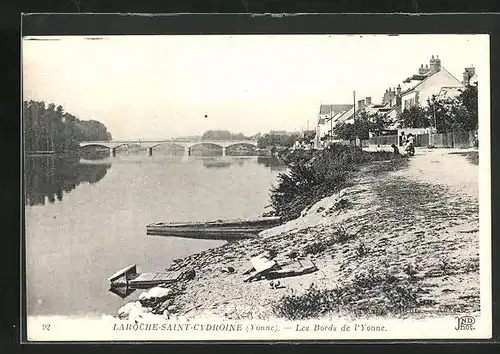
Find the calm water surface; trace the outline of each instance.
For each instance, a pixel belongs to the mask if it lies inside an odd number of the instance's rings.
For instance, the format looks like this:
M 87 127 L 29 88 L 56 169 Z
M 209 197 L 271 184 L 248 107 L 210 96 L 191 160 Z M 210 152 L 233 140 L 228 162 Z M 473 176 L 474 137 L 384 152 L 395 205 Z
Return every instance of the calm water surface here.
M 162 221 L 204 220 L 260 216 L 269 202 L 269 188 L 285 167 L 272 159 L 256 157 L 189 157 L 160 154 L 150 157 L 145 154 L 123 154 L 94 161 L 71 157 L 27 157 L 26 162 L 26 205 L 25 209 L 26 221 L 27 303 L 28 315 L 90 316 L 115 313 L 120 306 L 131 298 L 124 300 L 109 291 L 108 277 L 117 270 L 135 262 L 139 272 L 155 271 L 167 267 L 172 260 L 223 244 L 225 241 L 185 239 L 176 237 L 146 236 L 147 223 Z M 140 290 L 130 296 L 137 296 Z

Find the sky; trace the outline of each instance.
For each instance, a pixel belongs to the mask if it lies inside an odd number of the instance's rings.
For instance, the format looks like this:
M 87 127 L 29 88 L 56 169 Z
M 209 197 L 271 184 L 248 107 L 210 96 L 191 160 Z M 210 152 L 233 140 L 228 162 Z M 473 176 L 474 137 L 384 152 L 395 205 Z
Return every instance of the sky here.
M 89 40 L 82 36 L 52 37 L 48 40 L 28 40 L 35 37 L 24 37 L 22 46 L 23 99 L 49 102 L 63 106 L 64 110 L 84 120 L 95 119 L 104 123 L 115 139 L 163 139 L 181 136 L 202 135 L 206 130 L 219 129 L 250 135 L 277 130 L 296 131 L 315 128 L 320 104 L 349 104 L 353 102 L 353 89 L 357 100 L 372 96 L 373 103 L 379 103 L 386 89 L 395 86 L 416 72 L 421 64 L 428 64 L 432 55 L 438 55 L 442 65 L 460 81 L 465 67 L 475 66 L 479 77 L 489 75 L 489 66 L 484 64 L 489 56 L 489 37 L 485 35 L 401 35 L 397 36 L 373 35 L 216 35 L 178 36 L 110 36 L 97 40 Z

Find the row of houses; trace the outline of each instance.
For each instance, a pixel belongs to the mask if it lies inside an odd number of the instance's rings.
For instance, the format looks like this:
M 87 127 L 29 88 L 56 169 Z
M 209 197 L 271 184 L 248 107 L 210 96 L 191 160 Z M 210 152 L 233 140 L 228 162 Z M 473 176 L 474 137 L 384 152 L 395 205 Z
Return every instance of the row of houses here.
M 315 145 L 320 148 L 330 137 L 334 137 L 333 131 L 336 125 L 343 123 L 354 123 L 354 119 L 364 111 L 369 115 L 376 114 L 384 116 L 388 122 L 387 131 L 399 129 L 397 118 L 403 110 L 416 106 L 424 107 L 428 104 L 428 100 L 434 95 L 440 98 L 450 98 L 458 96 L 463 88 L 468 85 L 477 85 L 477 75 L 474 67 L 466 67 L 461 82 L 443 67 L 438 56 L 432 56 L 428 64 L 421 65 L 416 72 L 395 86 L 387 88 L 383 95 L 380 103 L 373 103 L 371 97 L 366 97 L 350 104 L 320 104 L 316 130 L 316 138 Z

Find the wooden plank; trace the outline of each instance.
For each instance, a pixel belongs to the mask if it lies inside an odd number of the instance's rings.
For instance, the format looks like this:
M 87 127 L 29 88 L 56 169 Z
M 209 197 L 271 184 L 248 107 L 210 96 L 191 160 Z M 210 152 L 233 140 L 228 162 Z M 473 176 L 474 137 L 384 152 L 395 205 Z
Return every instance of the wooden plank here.
M 171 271 L 168 278 L 166 279 L 173 281 L 178 281 L 181 276 L 186 272 L 184 271 L 178 270 L 180 271 Z
M 276 265 L 276 262 L 265 257 L 255 257 L 250 260 L 250 261 L 254 268 L 258 273 L 263 272 L 272 268 Z
M 301 259 L 299 264 L 298 261 L 286 266 L 281 269 L 276 269 L 266 272 L 266 277 L 270 279 L 302 275 L 314 272 L 318 270 L 316 266 L 311 260 L 307 259 Z
M 160 271 L 162 272 L 148 273 L 143 273 L 138 276 L 134 279 L 130 281 L 130 285 L 158 285 L 164 283 L 172 283 L 178 281 L 180 277 L 184 272 L 182 271 Z
M 156 276 L 156 273 L 141 273 L 140 275 L 130 282 L 132 283 L 149 281 L 153 280 Z
M 136 264 L 132 264 L 118 271 L 112 275 L 107 279 L 111 282 L 123 276 L 127 276 L 129 273 L 134 274 L 136 274 L 137 273 L 136 268 Z
M 277 264 L 274 260 L 270 260 L 265 257 L 255 257 L 251 259 L 251 262 L 255 270 L 255 271 L 251 273 L 251 274 L 244 278 L 244 282 L 250 281 L 251 280 L 257 277 L 262 274 L 267 272 L 277 266 Z
M 159 280 L 163 279 L 168 278 L 169 272 L 163 271 L 164 272 L 160 272 L 156 273 L 155 278 L 154 276 L 153 280 Z

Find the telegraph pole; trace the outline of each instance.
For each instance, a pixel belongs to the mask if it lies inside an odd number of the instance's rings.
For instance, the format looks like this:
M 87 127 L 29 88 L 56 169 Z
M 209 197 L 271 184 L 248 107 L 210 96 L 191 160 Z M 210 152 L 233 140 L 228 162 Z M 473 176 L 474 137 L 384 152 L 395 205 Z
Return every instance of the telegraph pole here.
M 356 121 L 356 98 L 355 94 L 356 94 L 355 90 L 353 90 L 353 101 L 354 99 L 353 106 L 354 110 L 353 117 L 354 120 L 353 123 L 355 134 L 355 140 L 354 145 L 356 148 L 357 143 L 358 133 L 357 134 Z
M 330 125 L 331 127 L 329 136 L 330 140 L 331 143 L 333 140 L 333 116 L 330 111 Z

